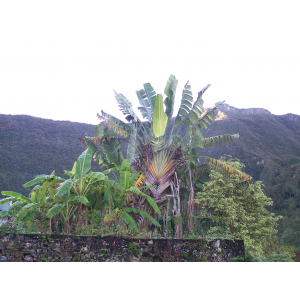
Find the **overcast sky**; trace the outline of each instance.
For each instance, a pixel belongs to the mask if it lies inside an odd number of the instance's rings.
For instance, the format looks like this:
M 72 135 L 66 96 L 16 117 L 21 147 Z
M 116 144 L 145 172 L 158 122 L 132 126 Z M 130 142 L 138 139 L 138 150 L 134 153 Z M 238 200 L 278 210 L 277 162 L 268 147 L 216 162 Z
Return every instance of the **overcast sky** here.
M 96 113 L 102 110 L 121 118 L 112 89 L 123 94 L 137 107 L 138 103 L 135 91 L 143 88 L 143 83 L 150 82 L 156 91 L 162 94 L 169 75 L 174 74 L 178 80 L 175 110 L 177 114 L 184 85 L 189 80 L 196 100 L 197 93 L 207 84 L 212 84 L 204 96 L 205 107 L 211 107 L 215 102 L 226 100 L 227 104 L 239 108 L 264 108 L 277 115 L 289 113 L 300 114 L 300 38 L 299 34 L 300 22 L 295 1 L 246 1 L 123 1 L 109 1 L 105 4 L 101 1 L 49 1 L 47 6 L 44 1 L 1 1 L 0 9 L 0 114 L 23 114 L 55 120 L 67 120 L 84 123 L 97 124 Z

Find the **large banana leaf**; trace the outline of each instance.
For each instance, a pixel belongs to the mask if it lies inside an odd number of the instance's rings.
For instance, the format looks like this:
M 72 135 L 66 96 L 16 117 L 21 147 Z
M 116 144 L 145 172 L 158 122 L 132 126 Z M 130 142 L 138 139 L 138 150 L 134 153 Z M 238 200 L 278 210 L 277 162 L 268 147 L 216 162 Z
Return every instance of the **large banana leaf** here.
M 115 189 L 112 187 L 104 186 L 104 197 L 105 205 L 110 206 L 112 206 L 112 202 L 115 197 Z
M 166 110 L 165 112 L 169 119 L 170 121 L 173 115 L 175 98 L 176 89 L 178 82 L 178 81 L 174 75 L 170 75 L 164 91 L 165 95 L 167 96 L 164 102 L 165 106 L 166 106 Z
M 123 161 L 124 157 L 122 153 L 121 144 L 119 140 L 115 138 L 110 138 L 112 139 L 107 139 L 102 142 L 102 147 L 108 161 L 116 165 L 121 165 L 122 161 Z
M 47 214 L 46 214 L 48 218 L 51 218 L 57 214 L 62 211 L 65 206 L 65 204 L 55 204 L 52 208 L 48 210 Z
M 75 200 L 79 201 L 85 205 L 90 205 L 90 203 L 87 198 L 86 196 L 76 196 L 72 199 Z
M 18 209 L 24 206 L 24 202 L 20 201 L 17 201 L 13 203 L 9 206 L 8 210 L 9 212 L 13 212 L 13 211 Z
M 130 171 L 120 171 L 120 183 L 123 188 L 126 189 L 129 187 L 129 179 L 131 175 Z M 129 167 L 129 161 L 128 159 L 124 159 L 122 163 L 122 167 Z
M 65 194 L 70 191 L 70 190 L 74 183 L 75 183 L 79 180 L 77 179 L 69 179 L 67 180 L 61 184 L 59 188 L 58 187 L 56 196 L 59 197 L 63 196 Z
M 7 196 L 13 197 L 20 201 L 26 202 L 27 203 L 31 203 L 33 202 L 32 199 L 29 198 L 18 193 L 10 191 L 2 191 L 1 194 Z
M 155 103 L 153 115 L 153 131 L 156 137 L 164 136 L 166 128 L 168 120 L 168 118 L 163 109 L 163 98 L 161 94 L 158 94 L 156 98 Z
M 183 121 L 185 125 L 190 125 L 190 123 L 188 120 L 188 116 L 192 108 L 193 98 L 191 88 L 188 81 L 184 87 L 183 93 L 182 94 L 182 98 L 180 108 L 178 112 L 177 116 L 175 120 L 175 125 L 180 125 Z M 186 122 L 187 120 L 187 124 Z
M 39 193 L 38 193 L 36 198 L 37 202 L 40 202 L 45 201 L 48 187 L 53 184 L 50 180 L 50 183 L 49 181 L 45 181 L 45 183 L 44 181 L 42 187 L 39 191 Z
M 8 202 L 10 202 L 16 200 L 16 198 L 14 197 L 8 197 L 0 200 L 0 205 L 2 205 Z
M 91 152 L 93 156 L 94 161 L 98 164 L 101 169 L 104 165 L 105 166 L 107 167 L 109 164 L 105 157 L 103 156 L 96 145 L 94 144 L 93 139 L 94 138 L 87 138 L 87 136 L 84 140 L 88 148 Z
M 119 210 L 118 209 L 117 213 L 125 222 L 130 228 L 132 231 L 137 232 L 138 232 L 138 228 L 134 219 L 127 213 L 123 211 Z
M 113 172 L 128 171 L 130 172 L 133 171 L 133 168 L 128 166 L 116 166 L 118 167 L 111 168 L 106 170 L 102 172 L 103 174 L 108 175 Z
M 33 185 L 47 181 L 47 180 L 53 182 L 51 183 L 63 182 L 65 179 L 56 176 L 51 174 L 52 175 L 39 175 L 35 177 L 36 178 L 24 184 L 23 187 L 29 187 Z
M 131 212 L 138 213 L 142 216 L 150 219 L 154 225 L 161 227 L 161 225 L 151 216 L 145 212 L 141 210 L 129 207 L 125 207 L 124 209 L 128 212 Z
M 74 176 L 74 173 L 70 171 L 64 170 L 63 169 L 64 174 L 65 174 L 71 178 Z
M 50 195 L 49 199 L 55 200 L 54 199 L 56 195 L 57 190 L 54 188 L 52 188 L 51 185 L 48 189 Z
M 102 180 L 101 183 L 101 185 L 106 185 L 106 186 L 115 188 L 121 191 L 123 191 L 124 190 L 122 186 L 117 182 L 112 180 Z
M 94 130 L 97 134 L 97 137 L 102 137 L 104 136 L 105 128 L 102 124 L 98 124 L 94 129 Z M 103 119 L 101 118 L 103 117 L 97 114 L 97 116 L 99 119 Z M 102 114 L 102 116 L 104 112 L 102 111 L 101 110 Z
M 22 207 L 22 208 L 17 215 L 20 218 L 26 217 L 25 216 L 29 210 L 31 210 L 37 208 L 42 207 L 48 204 L 49 203 L 43 202 L 41 203 L 34 203 L 28 204 Z
M 83 178 L 86 173 L 90 170 L 91 166 L 92 153 L 91 152 L 89 149 L 86 149 L 78 158 L 76 163 L 75 174 L 79 179 Z
M 95 179 L 101 181 L 99 180 L 104 180 L 106 176 L 101 172 L 90 172 L 86 177 L 91 179 Z
M 152 198 L 145 194 L 140 191 L 139 188 L 135 187 L 136 186 L 131 186 L 130 188 L 126 190 L 127 194 L 128 192 L 130 193 L 134 193 L 143 197 L 145 197 L 148 202 L 155 211 L 160 215 L 161 213 L 156 203 Z
M 73 167 L 71 171 L 74 175 L 76 170 L 77 160 L 75 163 L 74 161 Z
M 132 174 L 129 180 L 129 185 L 131 186 L 135 185 L 135 184 L 137 181 L 139 177 L 140 172 L 136 172 Z

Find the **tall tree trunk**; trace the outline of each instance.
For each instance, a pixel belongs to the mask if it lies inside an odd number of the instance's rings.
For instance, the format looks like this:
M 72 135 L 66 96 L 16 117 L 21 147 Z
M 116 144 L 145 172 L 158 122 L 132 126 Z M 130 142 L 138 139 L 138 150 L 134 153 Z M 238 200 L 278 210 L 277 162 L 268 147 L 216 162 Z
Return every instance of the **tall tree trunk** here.
M 163 232 L 162 232 L 164 237 L 166 237 L 166 225 L 165 221 L 166 211 L 164 206 L 163 222 L 163 224 L 162 228 Z
M 188 204 L 188 217 L 189 215 L 188 224 L 188 230 L 191 231 L 193 230 L 193 224 L 192 219 L 194 208 L 194 192 L 192 180 L 191 174 L 191 170 L 189 170 L 190 184 L 190 192 Z
M 169 237 L 170 236 L 170 232 L 168 230 L 168 223 L 169 209 L 169 198 L 168 201 L 167 207 L 166 218 L 166 237 Z
M 52 232 L 52 221 L 51 223 L 52 219 L 53 218 L 49 218 L 48 228 L 49 230 L 50 235 Z
M 69 219 L 65 222 L 64 227 L 64 232 L 68 234 L 70 234 L 70 226 Z
M 180 193 L 180 182 L 178 179 L 176 171 L 175 174 L 174 182 L 170 182 L 172 183 L 170 184 L 173 195 L 173 199 L 174 203 L 172 212 L 174 217 L 179 219 L 180 218 L 181 220 L 181 213 L 180 196 L 179 191 Z M 182 222 L 175 222 L 175 238 L 178 239 L 182 239 L 183 233 L 183 231 Z M 176 204 L 176 197 L 178 201 Z

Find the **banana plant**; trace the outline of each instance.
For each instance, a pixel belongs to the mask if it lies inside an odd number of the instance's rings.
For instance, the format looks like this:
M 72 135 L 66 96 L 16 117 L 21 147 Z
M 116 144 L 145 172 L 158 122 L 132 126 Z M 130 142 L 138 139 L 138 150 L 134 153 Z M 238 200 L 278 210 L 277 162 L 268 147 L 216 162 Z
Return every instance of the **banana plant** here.
M 51 175 L 38 175 L 32 180 L 24 184 L 23 187 L 29 187 L 35 185 L 28 197 L 12 191 L 1 191 L 2 195 L 10 196 L 0 201 L 2 205 L 3 204 L 9 201 L 13 201 L 14 203 L 10 208 L 7 213 L 23 221 L 27 221 L 33 218 L 33 210 L 41 211 L 41 208 L 50 206 L 49 200 L 51 200 L 48 192 L 50 188 L 56 184 L 64 181 L 64 179 L 55 175 L 55 171 L 53 171 Z
M 121 189 L 123 188 L 114 181 L 109 179 L 103 172 L 89 172 L 91 167 L 92 154 L 90 150 L 86 149 L 78 158 L 76 162 L 74 163 L 72 171 L 65 171 L 63 172 L 71 178 L 63 181 L 57 189 L 49 188 L 49 192 L 53 201 L 52 206 L 47 213 L 47 217 L 51 218 L 58 214 L 62 217 L 65 225 L 65 231 L 69 233 L 70 228 L 69 220 L 78 208 L 82 210 L 82 205 L 89 206 L 90 202 L 88 198 L 90 195 L 90 190 L 92 190 L 94 185 L 98 184 L 103 186 L 116 188 L 117 189 Z
M 130 186 L 129 183 L 131 178 L 130 173 L 133 169 L 129 166 L 129 162 L 127 159 L 123 160 L 121 166 L 108 169 L 103 172 L 89 172 L 91 167 L 92 153 L 88 147 L 80 156 L 79 156 L 73 167 L 72 171 L 64 171 L 70 178 L 61 182 L 59 186 L 56 190 L 49 187 L 49 191 L 50 195 L 53 200 L 52 206 L 46 215 L 51 218 L 59 214 L 63 219 L 65 226 L 65 230 L 68 234 L 70 225 L 69 221 L 75 211 L 83 205 L 90 206 L 90 200 L 91 192 L 95 193 L 99 193 L 99 191 L 104 191 L 104 195 L 108 200 L 107 207 L 108 205 L 109 213 L 104 217 L 109 218 L 114 214 L 113 210 L 127 223 L 132 230 L 136 230 L 136 224 L 132 222 L 132 217 L 127 213 L 125 203 L 123 200 L 127 195 L 136 194 L 146 197 L 150 205 L 158 212 L 160 212 L 156 204 L 151 198 L 140 191 L 140 189 Z M 120 180 L 111 180 L 108 175 L 114 172 L 120 172 Z M 140 212 L 144 215 L 146 213 Z
M 153 186 L 144 186 L 140 187 L 136 186 L 136 183 L 140 172 L 130 173 L 134 170 L 130 166 L 129 159 L 124 159 L 120 167 L 115 167 L 107 170 L 102 173 L 107 175 L 113 172 L 119 172 L 119 180 L 117 181 L 115 180 L 121 188 L 118 189 L 118 193 L 108 187 L 105 187 L 106 196 L 108 206 L 110 209 L 109 213 L 104 218 L 105 221 L 112 220 L 113 216 L 117 215 L 122 218 L 132 231 L 137 232 L 138 228 L 135 219 L 128 213 L 133 213 L 138 214 L 145 218 L 147 218 L 155 225 L 160 227 L 161 225 L 150 215 L 144 211 L 140 209 L 135 208 L 128 206 L 134 201 L 132 196 L 136 195 L 145 198 L 150 206 L 156 213 L 160 215 L 161 213 L 155 201 L 148 195 L 142 192 L 142 189 L 153 188 Z M 98 189 L 102 183 L 98 182 L 94 187 L 94 188 Z

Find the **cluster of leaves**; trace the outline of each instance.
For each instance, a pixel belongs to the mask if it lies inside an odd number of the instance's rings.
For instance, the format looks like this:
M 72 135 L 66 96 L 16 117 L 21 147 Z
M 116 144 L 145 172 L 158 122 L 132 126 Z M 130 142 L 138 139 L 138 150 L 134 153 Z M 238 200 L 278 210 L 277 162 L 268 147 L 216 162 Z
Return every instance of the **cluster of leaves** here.
M 275 228 L 277 222 L 281 217 L 267 211 L 266 206 L 272 205 L 272 200 L 266 197 L 261 188 L 261 182 L 258 181 L 253 184 L 247 185 L 239 178 L 238 174 L 227 174 L 217 169 L 210 172 L 210 181 L 204 184 L 202 192 L 197 193 L 195 202 L 199 204 L 210 214 L 221 218 L 227 222 L 226 232 L 234 237 L 243 239 L 246 247 L 255 253 L 261 254 L 264 246 L 267 242 L 266 238 L 276 234 L 277 230 Z M 221 157 L 220 161 L 222 161 L 238 170 L 245 166 L 238 161 L 234 161 L 230 159 L 226 161 L 226 157 Z M 215 228 L 211 228 L 209 233 L 213 234 L 219 229 Z
M 11 216 L 25 223 L 34 219 L 34 213 L 48 219 L 51 232 L 51 220 L 57 225 L 56 215 L 64 225 L 63 231 L 70 234 L 70 221 L 73 216 L 75 223 L 85 223 L 80 221 L 86 217 L 83 213 L 84 209 L 98 210 L 106 213 L 103 219 L 106 224 L 118 217 L 123 220 L 132 231 L 138 232 L 138 228 L 134 219 L 129 213 L 133 213 L 140 214 L 142 217 L 149 218 L 154 225 L 161 226 L 156 220 L 144 211 L 132 208 L 127 206 L 127 200 L 130 195 L 135 194 L 144 197 L 157 214 L 161 213 L 156 203 L 147 195 L 140 190 L 148 188 L 145 186 L 139 188 L 134 186 L 139 174 L 137 172 L 133 174 L 130 173 L 133 169 L 129 167 L 129 163 L 127 159 L 123 160 L 122 166 L 108 169 L 103 172 L 89 172 L 91 167 L 92 153 L 87 148 L 78 158 L 73 167 L 72 171 L 64 171 L 65 174 L 69 176 L 69 179 L 65 179 L 55 176 L 55 171 L 50 175 L 40 175 L 23 185 L 27 187 L 35 185 L 28 197 L 18 193 L 10 191 L 2 191 L 2 195 L 10 196 L 0 200 L 0 205 L 11 201 L 15 202 L 10 206 L 8 211 L 0 212 L 0 216 L 4 217 Z M 112 180 L 108 175 L 113 172 L 119 172 L 119 180 Z M 60 231 L 57 227 L 55 231 Z

